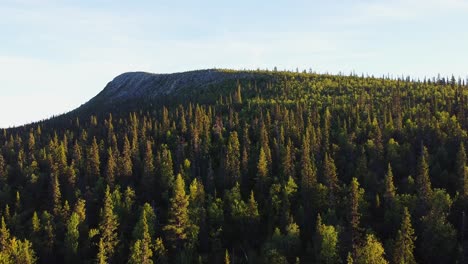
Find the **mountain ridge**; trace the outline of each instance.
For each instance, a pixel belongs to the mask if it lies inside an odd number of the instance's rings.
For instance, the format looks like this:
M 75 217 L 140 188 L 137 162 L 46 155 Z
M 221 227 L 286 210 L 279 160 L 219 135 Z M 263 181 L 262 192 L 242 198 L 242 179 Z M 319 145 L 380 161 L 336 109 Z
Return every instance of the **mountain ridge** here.
M 117 76 L 105 86 L 106 87 L 86 104 L 98 103 L 107 104 L 117 103 L 129 100 L 145 98 L 152 99 L 162 96 L 173 95 L 179 95 L 190 89 L 202 89 L 211 85 L 215 85 L 227 80 L 238 79 L 242 79 L 257 76 L 262 73 L 258 73 L 243 71 L 233 71 L 213 69 L 207 69 L 183 72 L 159 74 L 139 71 L 135 72 L 126 72 Z

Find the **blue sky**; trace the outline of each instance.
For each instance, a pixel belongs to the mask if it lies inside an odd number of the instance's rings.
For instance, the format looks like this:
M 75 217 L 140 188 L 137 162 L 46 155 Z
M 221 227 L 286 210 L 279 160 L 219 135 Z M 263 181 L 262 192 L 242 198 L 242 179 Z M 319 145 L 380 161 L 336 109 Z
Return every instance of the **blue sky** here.
M 385 1 L 381 0 L 279 1 L 203 1 L 119 1 L 101 0 L 85 1 L 23 0 L 0 0 L 0 127 L 7 127 L 39 120 L 74 109 L 94 96 L 115 76 L 126 71 L 142 71 L 166 73 L 213 67 L 240 69 L 272 68 L 276 66 L 280 69 L 312 69 L 319 72 L 351 72 L 375 74 L 410 75 L 420 77 L 442 75 L 468 76 L 468 0 L 405 0 Z

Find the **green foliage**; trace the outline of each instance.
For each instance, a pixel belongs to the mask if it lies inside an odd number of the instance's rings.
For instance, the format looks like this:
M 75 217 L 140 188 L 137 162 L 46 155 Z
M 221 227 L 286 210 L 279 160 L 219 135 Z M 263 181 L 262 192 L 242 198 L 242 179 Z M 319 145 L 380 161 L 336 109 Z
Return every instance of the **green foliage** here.
M 153 264 L 152 256 L 153 258 L 152 241 L 150 226 L 153 230 L 152 233 L 154 233 L 154 229 L 153 229 L 155 217 L 152 209 L 149 204 L 145 204 L 142 210 L 139 222 L 138 221 L 137 225 L 134 230 L 134 238 L 136 239 L 131 249 L 130 257 L 128 263 L 137 264 L 137 263 L 146 264 Z
M 395 263 L 461 263 L 466 253 L 466 208 L 468 191 L 466 147 L 468 136 L 467 102 L 468 92 L 466 81 L 437 78 L 421 80 L 383 78 L 259 70 L 255 71 L 218 70 L 224 77 L 203 87 L 195 86 L 199 72 L 175 92 L 149 98 L 133 99 L 120 103 L 93 101 L 65 115 L 22 127 L 0 130 L 0 214 L 4 220 L 0 230 L 0 262 L 11 263 L 63 263 L 67 262 L 134 263 L 223 263 L 228 251 L 230 263 L 347 263 L 386 263 L 381 241 L 387 252 L 388 259 Z M 319 213 L 324 220 L 315 220 Z
M 402 221 L 400 230 L 398 232 L 397 237 L 395 243 L 395 248 L 393 254 L 393 259 L 394 263 L 411 264 L 415 264 L 416 262 L 413 253 L 415 245 L 414 244 L 416 238 L 414 234 L 414 229 L 412 228 L 411 219 L 408 209 L 405 207 Z
M 184 180 L 179 173 L 175 181 L 174 190 L 174 194 L 170 201 L 170 206 L 169 210 L 168 223 L 164 228 L 167 237 L 173 249 L 177 249 L 179 250 L 185 248 L 185 244 L 189 238 L 190 233 L 192 228 L 194 228 L 189 218 L 188 209 L 189 203 L 189 199 L 185 191 L 185 184 Z
M 339 262 L 338 237 L 338 232 L 334 226 L 328 225 L 323 224 L 319 214 L 317 221 L 316 234 L 318 238 L 316 248 L 317 246 L 317 256 L 316 258 L 318 262 L 323 263 L 335 263 Z
M 76 262 L 77 254 L 78 254 L 79 238 L 79 234 L 78 225 L 80 224 L 80 220 L 79 215 L 75 212 L 73 212 L 67 224 L 64 242 L 65 250 L 66 251 L 65 256 L 67 262 L 69 263 Z
M 240 182 L 240 144 L 238 138 L 237 131 L 231 132 L 228 140 L 226 156 L 225 161 L 226 159 L 226 182 L 227 186 L 232 186 L 236 182 Z
M 384 256 L 384 249 L 381 243 L 377 240 L 375 236 L 371 234 L 368 234 L 363 245 L 357 249 L 357 255 L 354 263 L 359 264 L 387 264 L 388 262 Z
M 0 229 L 0 263 L 20 263 L 29 264 L 36 263 L 37 259 L 36 254 L 33 249 L 30 241 L 26 240 L 20 240 L 15 237 L 10 235 L 10 232 L 6 225 L 3 217 L 2 217 Z
M 425 204 L 428 204 L 430 199 L 431 199 L 432 193 L 431 181 L 430 180 L 429 172 L 428 157 L 429 156 L 426 146 L 425 148 L 423 145 L 421 154 L 420 154 L 417 166 L 417 176 L 416 180 L 417 184 L 417 189 L 419 197 Z
M 119 242 L 117 234 L 118 227 L 119 225 L 117 216 L 114 211 L 114 206 L 111 195 L 109 186 L 107 186 L 104 199 L 104 204 L 101 213 L 99 227 L 100 236 L 99 245 L 99 260 L 110 261 L 113 257 L 115 253 L 116 247 Z

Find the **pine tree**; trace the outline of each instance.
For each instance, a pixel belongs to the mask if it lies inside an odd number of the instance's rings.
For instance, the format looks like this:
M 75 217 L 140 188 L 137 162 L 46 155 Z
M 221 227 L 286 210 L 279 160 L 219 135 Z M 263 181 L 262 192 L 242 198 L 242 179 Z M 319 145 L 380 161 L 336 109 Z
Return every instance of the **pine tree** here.
M 51 204 L 53 212 L 55 217 L 58 217 L 62 211 L 62 207 L 61 194 L 60 186 L 57 175 L 55 174 L 51 174 L 50 191 L 50 195 L 52 204 Z
M 429 170 L 428 159 L 429 155 L 426 147 L 422 146 L 422 149 L 421 154 L 418 160 L 417 169 L 417 179 L 416 177 L 417 190 L 419 198 L 423 201 L 426 206 L 430 203 L 430 201 L 432 194 L 431 181 L 429 175 Z
M 230 258 L 228 250 L 226 249 L 225 251 L 224 264 L 230 264 L 231 262 L 230 263 Z
M 42 240 L 42 244 L 45 255 L 49 256 L 53 253 L 55 246 L 56 242 L 55 227 L 53 219 L 53 216 L 46 211 L 44 211 L 41 216 L 42 230 L 43 237 Z
M 148 221 L 147 216 L 147 211 L 149 210 L 144 208 L 150 208 L 151 213 L 152 209 L 149 204 L 145 204 L 139 222 L 135 228 L 136 232 L 134 230 L 134 236 L 138 239 L 134 243 L 132 247 L 130 256 L 129 263 L 136 264 L 151 264 L 153 263 L 152 259 L 153 253 L 151 242 L 152 240 Z
M 468 199 L 468 168 L 466 164 L 467 160 L 467 156 L 465 150 L 465 148 L 463 142 L 461 142 L 459 148 L 457 155 L 456 163 L 457 175 L 460 182 L 460 193 L 464 199 Z
M 6 183 L 7 179 L 5 168 L 6 164 L 5 165 L 5 160 L 2 154 L 0 152 L 0 186 L 3 186 L 4 183 Z
M 190 234 L 189 245 L 194 246 L 197 242 L 198 237 L 202 232 L 201 228 L 205 227 L 206 218 L 205 203 L 205 193 L 203 183 L 196 178 L 192 182 L 189 187 L 189 217 L 193 225 Z
M 385 200 L 385 203 L 389 206 L 393 205 L 393 204 L 395 200 L 396 193 L 396 189 L 394 185 L 392 169 L 390 164 L 388 164 L 388 168 L 387 173 L 385 177 L 385 192 L 384 196 Z
M 173 162 L 171 152 L 168 147 L 167 145 L 162 145 L 162 150 L 160 154 L 159 162 L 160 162 L 159 166 L 160 170 L 160 181 L 159 185 L 162 191 L 161 190 L 162 196 L 162 198 L 167 201 L 169 198 L 169 190 L 173 189 L 174 183 L 174 179 Z
M 235 102 L 239 104 L 242 104 L 241 86 L 238 80 L 237 87 L 235 95 Z
M 71 216 L 67 223 L 64 243 L 65 251 L 65 258 L 67 263 L 76 263 L 78 251 L 79 237 L 79 232 L 78 227 L 80 223 L 79 215 L 75 212 L 74 211 Z
M 119 225 L 117 216 L 114 211 L 114 205 L 110 191 L 110 187 L 108 185 L 105 192 L 104 204 L 101 213 L 99 226 L 100 238 L 99 252 L 98 257 L 104 256 L 105 261 L 111 261 L 114 255 L 116 247 L 119 242 L 117 235 L 117 231 Z
M 226 167 L 226 179 L 225 184 L 226 182 L 226 188 L 231 188 L 235 182 L 240 182 L 240 146 L 237 132 L 233 130 L 230 134 L 228 141 L 226 156 L 225 158 L 226 162 L 225 169 Z
M 249 199 L 246 210 L 246 215 L 249 220 L 249 222 L 254 222 L 258 220 L 259 216 L 258 205 L 255 199 L 254 193 L 255 192 L 251 191 Z
M 257 182 L 260 196 L 261 194 L 262 196 L 264 192 L 267 187 L 268 177 L 269 172 L 268 171 L 268 164 L 266 156 L 263 147 L 261 147 L 260 150 L 259 159 L 257 165 Z
M 108 157 L 106 169 L 106 181 L 109 186 L 112 187 L 114 186 L 115 176 L 117 168 L 117 164 L 113 153 L 112 148 L 108 148 Z
M 2 216 L 1 220 L 0 233 L 0 251 L 7 251 L 9 246 L 10 234 L 10 232 L 6 225 L 4 217 Z
M 408 210 L 405 206 L 400 230 L 398 232 L 397 237 L 395 242 L 395 246 L 393 256 L 394 263 L 410 264 L 414 264 L 416 263 L 415 259 L 413 255 L 414 247 L 414 243 L 416 239 L 411 223 L 411 218 Z
M 154 250 L 154 252 L 156 263 L 160 263 L 162 264 L 167 263 L 167 252 L 165 247 L 161 238 L 157 238 L 155 241 Z
M 87 159 L 86 159 L 88 163 L 87 168 L 88 172 L 88 176 L 90 176 L 93 181 L 97 180 L 99 178 L 100 174 L 100 162 L 99 147 L 97 143 L 96 137 L 94 137 L 93 140 L 92 144 L 88 151 L 88 155 Z
M 317 220 L 316 230 L 316 234 L 318 239 L 316 246 L 317 246 L 317 256 L 316 258 L 319 263 L 323 263 L 330 264 L 339 262 L 338 241 L 338 233 L 334 226 L 328 225 L 323 224 L 320 215 L 318 215 Z
M 152 143 L 148 140 L 146 143 L 146 149 L 144 157 L 143 174 L 142 180 L 141 184 L 142 184 L 143 197 L 147 200 L 152 200 L 152 194 L 154 190 L 155 182 L 155 170 L 153 153 L 152 148 Z
M 307 132 L 303 139 L 302 146 L 300 166 L 301 184 L 301 192 L 302 204 L 304 208 L 304 222 L 307 223 L 312 222 L 314 218 L 316 213 L 313 209 L 313 205 L 314 201 L 317 201 L 316 196 L 317 192 L 317 170 L 313 156 L 310 149 L 310 145 L 309 132 Z M 312 228 L 307 225 L 301 229 L 310 236 L 313 232 Z
M 108 257 L 106 253 L 106 250 L 105 245 L 103 239 L 104 238 L 100 238 L 98 246 L 98 253 L 96 261 L 97 264 L 108 264 Z
M 175 183 L 174 188 L 174 192 L 173 196 L 170 200 L 170 205 L 167 225 L 163 228 L 166 233 L 168 241 L 172 244 L 172 249 L 182 249 L 184 245 L 188 238 L 188 233 L 191 227 L 191 223 L 189 218 L 188 211 L 189 201 L 185 191 L 185 183 L 181 175 L 178 173 Z
M 131 160 L 132 155 L 131 148 L 129 140 L 127 136 L 125 136 L 124 140 L 124 144 L 122 152 L 122 155 L 120 159 L 120 172 L 122 177 L 124 178 L 128 178 L 132 176 L 133 167 L 132 158 Z
M 134 240 L 143 239 L 145 234 L 143 233 L 147 232 L 152 240 L 155 234 L 156 216 L 154 210 L 150 204 L 149 203 L 145 203 L 142 207 L 139 219 L 135 226 L 133 230 L 133 238 Z
M 339 186 L 338 184 L 338 180 L 335 163 L 328 153 L 326 153 L 325 156 L 323 166 L 323 175 L 325 182 L 326 185 L 328 189 L 329 197 L 329 203 L 332 209 L 336 204 L 336 198 Z
M 34 233 L 36 233 L 40 231 L 41 227 L 40 221 L 38 215 L 36 211 L 34 211 L 33 216 L 31 222 L 31 231 Z
M 285 149 L 284 154 L 282 160 L 282 170 L 283 178 L 286 179 L 289 177 L 295 177 L 295 173 L 294 162 L 295 162 L 294 158 L 294 147 L 291 140 L 289 139 Z
M 373 234 L 367 234 L 365 242 L 358 250 L 357 255 L 354 259 L 356 264 L 388 264 L 388 262 L 385 258 L 385 254 L 384 249 L 381 243 L 377 239 Z
M 351 182 L 349 194 L 349 198 L 350 203 L 349 214 L 348 214 L 351 231 L 351 238 L 353 257 L 356 258 L 357 254 L 357 248 L 359 244 L 360 228 L 359 229 L 361 215 L 359 211 L 359 184 L 356 178 L 353 178 Z

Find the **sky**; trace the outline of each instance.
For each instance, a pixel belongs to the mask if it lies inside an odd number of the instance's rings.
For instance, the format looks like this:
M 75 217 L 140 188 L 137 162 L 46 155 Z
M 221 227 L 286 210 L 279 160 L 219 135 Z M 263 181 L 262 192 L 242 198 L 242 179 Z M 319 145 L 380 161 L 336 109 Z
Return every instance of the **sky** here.
M 158 73 L 168 73 L 211 68 L 250 69 L 271 69 L 276 66 L 280 70 L 311 69 L 317 72 L 340 73 L 353 72 L 379 76 L 388 74 L 394 76 L 409 75 L 421 78 L 453 75 L 464 78 L 468 77 L 468 0 L 333 0 L 323 1 L 273 0 L 199 1 L 157 0 L 140 1 L 96 0 L 0 0 L 0 128 L 17 126 L 67 112 L 86 102 L 102 90 L 116 76 L 127 71 L 144 71 Z

